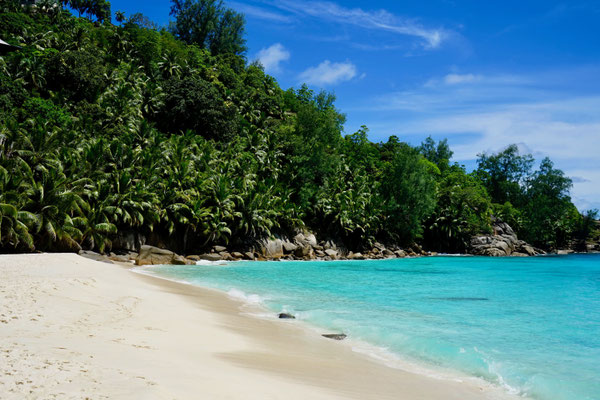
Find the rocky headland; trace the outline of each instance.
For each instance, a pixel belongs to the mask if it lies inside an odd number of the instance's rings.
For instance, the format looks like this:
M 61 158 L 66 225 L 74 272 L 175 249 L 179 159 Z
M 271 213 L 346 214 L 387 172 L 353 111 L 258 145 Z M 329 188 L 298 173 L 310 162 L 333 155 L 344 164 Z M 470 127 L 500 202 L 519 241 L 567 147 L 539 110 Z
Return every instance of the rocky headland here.
M 160 265 L 169 264 L 174 265 L 195 264 L 201 261 L 228 261 L 251 260 L 255 261 L 276 260 L 355 260 L 399 258 L 437 255 L 438 253 L 422 249 L 417 243 L 403 249 L 397 245 L 376 242 L 368 248 L 361 251 L 352 251 L 340 243 L 333 240 L 318 240 L 315 234 L 310 232 L 300 232 L 292 237 L 275 237 L 261 240 L 250 246 L 243 248 L 220 245 L 212 246 L 209 251 L 197 254 L 180 255 L 167 249 L 147 244 L 145 239 L 133 234 L 124 235 L 115 243 L 114 252 L 104 255 L 88 251 L 80 251 L 81 255 L 98 260 L 139 265 Z M 520 239 L 509 225 L 501 221 L 495 221 L 493 225 L 493 233 L 473 236 L 466 253 L 472 255 L 499 257 L 504 256 L 523 257 L 547 254 L 544 250 L 532 246 Z M 588 249 L 593 252 L 595 244 Z
M 514 231 L 507 223 L 500 221 L 495 221 L 493 225 L 493 232 L 490 234 L 473 236 L 470 243 L 469 254 L 485 256 L 515 256 L 519 257 L 533 256 L 541 254 L 546 254 L 546 252 L 530 245 L 524 241 L 519 239 Z

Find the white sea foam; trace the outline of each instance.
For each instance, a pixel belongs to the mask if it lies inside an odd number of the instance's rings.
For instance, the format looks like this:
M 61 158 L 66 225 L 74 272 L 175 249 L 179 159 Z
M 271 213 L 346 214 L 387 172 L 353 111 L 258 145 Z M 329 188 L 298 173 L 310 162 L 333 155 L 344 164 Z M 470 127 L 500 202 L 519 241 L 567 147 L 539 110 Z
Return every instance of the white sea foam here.
M 417 361 L 413 362 L 399 356 L 385 347 L 374 345 L 360 340 L 350 339 L 348 342 L 354 352 L 366 355 L 381 362 L 389 367 L 427 376 L 436 379 L 463 382 L 470 377 L 460 375 L 451 371 L 434 370 L 418 363 Z
M 268 320 L 274 320 L 279 319 L 277 314 L 272 312 L 263 311 L 255 312 L 257 311 L 254 311 L 250 312 L 243 312 L 240 314 L 256 318 Z
M 518 388 L 515 387 L 508 384 L 500 372 L 501 363 L 493 361 L 487 354 L 476 347 L 473 347 L 474 351 L 479 354 L 485 363 L 488 367 L 488 372 L 496 377 L 497 382 L 500 387 L 504 388 L 509 394 L 513 395 L 522 396 L 527 396 L 524 392 Z
M 460 383 L 468 382 L 479 387 L 487 392 L 486 398 L 493 399 L 507 399 L 505 393 L 509 394 L 510 398 L 527 396 L 524 392 L 508 385 L 497 373 L 499 380 L 497 384 L 475 376 L 467 375 L 451 369 L 430 366 L 420 362 L 407 359 L 384 347 L 378 346 L 359 340 L 349 338 L 346 344 L 350 346 L 354 352 L 365 355 L 391 368 L 398 369 L 412 373 L 429 377 L 435 379 Z
M 227 290 L 227 295 L 232 298 L 237 300 L 241 300 L 243 302 L 247 304 L 254 305 L 259 305 L 264 303 L 264 298 L 256 294 L 247 294 L 240 290 L 234 288 L 228 291 Z
M 228 262 L 224 261 L 215 261 L 203 260 L 199 260 L 194 264 L 202 266 L 224 266 L 228 265 Z

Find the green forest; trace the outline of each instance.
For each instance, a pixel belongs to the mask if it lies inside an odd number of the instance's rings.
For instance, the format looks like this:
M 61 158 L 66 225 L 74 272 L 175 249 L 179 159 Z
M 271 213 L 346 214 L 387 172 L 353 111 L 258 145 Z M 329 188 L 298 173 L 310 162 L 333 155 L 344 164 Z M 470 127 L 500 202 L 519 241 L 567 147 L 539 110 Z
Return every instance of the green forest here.
M 377 241 L 405 246 L 416 243 L 435 251 L 466 252 L 471 235 L 490 232 L 494 217 L 510 224 L 521 239 L 546 250 L 582 245 L 591 233 L 596 212 L 579 212 L 568 195 L 573 182 L 547 158 L 537 162 L 512 144 L 497 154 L 480 153 L 475 172 L 451 161 L 452 153 L 447 141 L 428 139 L 416 147 L 395 136 L 380 144 L 369 141 L 367 126 L 354 133 L 344 132 L 345 115 L 336 107 L 333 93 L 315 91 L 305 85 L 285 90 L 255 62 L 247 60 L 243 16 L 217 0 L 172 0 L 172 25 L 162 28 L 141 14 L 112 13 L 110 3 L 104 0 L 41 2 L 34 6 L 13 0 L 0 0 L 0 39 L 21 48 L 0 56 L 0 252 L 110 250 L 118 232 L 137 232 L 175 251 L 188 254 L 219 244 L 242 248 L 264 238 L 307 230 L 359 250 Z

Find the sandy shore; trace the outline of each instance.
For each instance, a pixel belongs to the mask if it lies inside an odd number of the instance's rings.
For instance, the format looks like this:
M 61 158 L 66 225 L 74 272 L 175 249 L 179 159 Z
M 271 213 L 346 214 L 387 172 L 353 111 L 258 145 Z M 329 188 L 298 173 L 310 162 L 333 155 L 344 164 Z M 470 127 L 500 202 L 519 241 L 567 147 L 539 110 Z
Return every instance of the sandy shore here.
M 354 351 L 349 346 L 323 338 L 295 321 L 266 320 L 246 315 L 241 304 L 218 292 L 170 282 L 134 273 L 125 267 L 93 261 L 71 254 L 0 255 L 0 399 L 321 399 L 500 399 L 509 397 L 500 391 L 479 385 L 476 381 L 457 382 L 432 378 L 388 367 Z

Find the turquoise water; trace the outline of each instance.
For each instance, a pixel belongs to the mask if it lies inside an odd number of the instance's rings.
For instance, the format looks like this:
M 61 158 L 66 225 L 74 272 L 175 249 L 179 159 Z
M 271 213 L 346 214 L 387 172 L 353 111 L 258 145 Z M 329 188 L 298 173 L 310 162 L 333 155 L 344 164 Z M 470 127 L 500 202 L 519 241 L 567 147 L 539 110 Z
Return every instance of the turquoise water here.
M 270 310 L 291 312 L 312 324 L 327 330 L 346 332 L 351 339 L 366 342 L 432 369 L 447 369 L 482 378 L 521 395 L 544 400 L 577 400 L 600 399 L 600 254 L 526 258 L 439 257 L 362 261 L 312 262 L 239 262 L 221 266 L 177 266 L 151 267 L 152 273 L 202 286 L 220 289 L 239 295 L 243 292 L 248 301 L 261 300 Z

